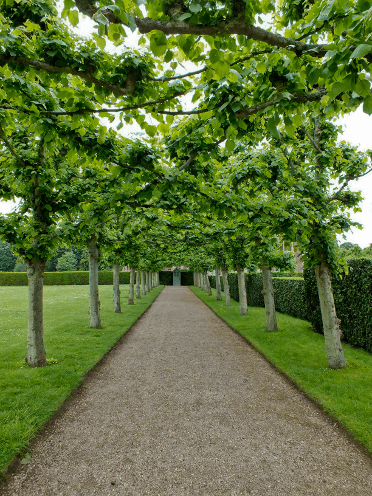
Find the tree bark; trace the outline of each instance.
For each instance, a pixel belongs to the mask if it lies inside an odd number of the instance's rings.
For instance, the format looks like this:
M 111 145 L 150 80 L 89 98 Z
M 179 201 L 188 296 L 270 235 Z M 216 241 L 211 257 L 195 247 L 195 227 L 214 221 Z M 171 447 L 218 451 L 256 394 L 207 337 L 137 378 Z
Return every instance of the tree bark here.
M 225 303 L 226 306 L 230 306 L 231 305 L 230 294 L 230 290 L 228 280 L 228 274 L 226 269 L 222 269 L 222 273 L 224 289 Z
M 220 271 L 220 270 L 219 266 L 215 268 L 216 286 L 216 300 L 220 301 L 221 299 L 222 301 L 221 290 Z
M 99 278 L 98 280 L 99 268 L 99 250 L 97 246 L 97 239 L 94 234 L 91 239 L 88 241 L 87 245 L 89 257 L 89 274 L 90 296 L 89 323 L 89 328 L 102 328 L 100 315 L 100 311 L 99 290 L 98 286 Z
M 206 291 L 211 297 L 212 293 L 212 289 L 211 288 L 209 279 L 208 274 L 209 273 L 205 272 Z
M 243 315 L 247 315 L 248 311 L 247 302 L 246 292 L 245 281 L 245 275 L 243 269 L 239 266 L 237 266 L 237 274 L 238 278 L 239 294 L 240 314 Z
M 114 312 L 117 313 L 121 313 L 120 286 L 120 265 L 118 264 L 114 264 L 113 267 L 113 287 L 114 295 L 113 299 L 114 303 Z
M 140 287 L 141 281 L 141 276 L 140 271 L 138 268 L 136 271 L 136 299 L 141 298 L 141 285 Z
M 146 291 L 149 292 L 150 290 L 150 282 L 149 271 L 146 271 Z
M 146 295 L 145 278 L 145 271 L 141 271 L 141 289 L 143 297 L 145 295 Z
M 331 282 L 331 272 L 329 266 L 323 262 L 314 268 L 316 277 L 321 311 L 326 349 L 327 358 L 330 368 L 338 369 L 347 367 L 341 343 L 341 336 L 340 321 L 337 317 L 336 313 Z
M 264 298 L 266 317 L 266 331 L 271 332 L 278 330 L 276 316 L 275 304 L 274 295 L 274 290 L 272 280 L 271 269 L 265 266 L 262 266 L 263 288 L 262 295 L 263 293 Z
M 47 365 L 44 343 L 43 314 L 43 281 L 45 266 L 45 262 L 29 261 L 27 264 L 28 288 L 28 340 L 26 362 L 31 366 L 38 367 Z
M 130 305 L 134 304 L 134 293 L 135 275 L 135 268 L 131 267 L 130 270 L 130 283 L 129 292 L 128 305 Z

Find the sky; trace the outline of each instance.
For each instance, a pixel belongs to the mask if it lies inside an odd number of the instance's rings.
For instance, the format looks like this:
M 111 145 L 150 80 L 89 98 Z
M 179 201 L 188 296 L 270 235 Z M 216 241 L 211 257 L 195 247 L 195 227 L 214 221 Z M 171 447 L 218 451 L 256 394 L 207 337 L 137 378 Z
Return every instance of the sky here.
M 369 246 L 372 242 L 372 171 L 371 173 L 357 181 L 350 182 L 350 188 L 354 191 L 361 191 L 364 199 L 360 206 L 362 211 L 358 213 L 350 212 L 351 219 L 358 222 L 364 226 L 362 230 L 355 228 L 339 238 L 340 243 L 347 241 L 360 245 L 363 248 Z M 363 113 L 362 109 L 358 109 L 356 112 L 338 120 L 337 123 L 343 126 L 344 132 L 341 139 L 358 146 L 360 150 L 372 149 L 372 117 Z M 80 19 L 79 26 L 73 30 L 80 35 L 89 36 L 92 31 L 94 22 L 86 17 L 84 19 Z M 16 204 L 12 202 L 0 202 L 0 213 L 8 213 L 16 207 Z M 138 36 L 128 31 L 129 36 L 126 39 L 126 46 L 136 48 L 138 47 L 137 42 Z M 108 43 L 107 48 L 111 51 L 115 50 L 112 44 Z M 136 126 L 132 131 L 137 132 L 140 128 Z M 63 9 L 60 2 L 59 10 Z M 125 129 L 126 134 L 130 131 Z

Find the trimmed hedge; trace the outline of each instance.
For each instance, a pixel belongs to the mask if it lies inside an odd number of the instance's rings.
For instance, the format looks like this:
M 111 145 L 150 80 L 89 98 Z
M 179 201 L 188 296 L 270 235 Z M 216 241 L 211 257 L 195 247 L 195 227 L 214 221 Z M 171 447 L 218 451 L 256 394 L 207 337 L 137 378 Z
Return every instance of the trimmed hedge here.
M 66 271 L 62 272 L 45 272 L 44 277 L 44 285 L 89 285 L 89 271 Z M 28 284 L 27 274 L 24 272 L 14 273 L 16 272 L 0 272 L 0 286 L 27 286 Z M 108 285 L 113 284 L 113 271 L 99 271 L 99 284 L 104 285 Z M 120 284 L 129 284 L 130 273 L 120 271 Z
M 27 286 L 28 284 L 28 280 L 26 272 L 0 272 L 0 286 Z
M 159 274 L 160 285 L 173 285 L 173 271 L 160 271 Z M 181 271 L 181 286 L 187 286 L 192 285 L 194 284 L 193 277 L 193 271 Z
M 161 285 L 173 285 L 173 272 L 171 271 L 160 271 L 159 274 L 159 281 Z
M 333 278 L 332 283 L 337 316 L 341 320 L 342 340 L 356 347 L 360 347 L 372 354 L 372 260 L 368 258 L 348 260 L 349 272 Z M 292 278 L 273 278 L 273 284 L 275 291 L 275 305 L 277 311 L 310 322 L 314 331 L 323 334 L 323 328 L 319 300 L 314 270 L 307 269 L 304 273 L 304 279 Z M 263 285 L 261 274 L 246 274 L 247 301 L 249 306 L 265 307 L 262 293 Z M 237 277 L 236 273 L 229 273 L 228 277 L 231 297 L 237 301 L 239 300 Z M 211 276 L 211 286 L 215 288 L 215 277 Z
M 308 320 L 307 304 L 304 285 L 304 281 L 300 279 L 273 278 L 273 284 L 275 291 L 275 302 L 276 310 L 282 313 L 304 320 Z M 262 273 L 255 274 L 246 274 L 245 279 L 246 284 L 247 302 L 249 306 L 260 307 L 264 307 L 263 286 Z M 238 282 L 236 273 L 228 273 L 228 279 L 230 286 L 230 297 L 239 302 Z M 215 288 L 215 277 L 211 276 L 211 286 Z M 221 277 L 221 285 L 223 285 Z
M 372 353 L 372 259 L 354 259 L 348 261 L 349 271 L 337 277 L 334 277 L 332 281 L 337 317 L 341 320 L 342 340 L 354 346 L 363 348 L 370 353 Z M 323 334 L 320 308 L 316 282 L 314 271 L 308 269 L 305 273 L 305 288 L 308 305 L 309 319 L 315 331 Z
M 89 285 L 89 271 L 64 271 L 62 272 L 44 272 L 44 285 Z M 0 272 L 0 286 L 28 286 L 28 281 L 26 272 Z M 104 285 L 108 285 L 113 284 L 113 272 L 109 270 L 99 271 L 99 284 Z M 169 271 L 160 271 L 160 285 L 173 285 L 173 272 Z M 193 285 L 193 271 L 181 271 L 181 285 L 186 286 Z M 129 284 L 130 280 L 130 271 L 120 271 L 120 284 Z

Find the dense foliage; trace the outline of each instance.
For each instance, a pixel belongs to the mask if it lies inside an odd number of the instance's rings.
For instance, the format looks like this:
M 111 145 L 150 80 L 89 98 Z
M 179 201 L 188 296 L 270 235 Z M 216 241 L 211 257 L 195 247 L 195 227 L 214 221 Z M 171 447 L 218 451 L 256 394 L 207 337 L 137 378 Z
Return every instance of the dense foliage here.
M 0 271 L 11 271 L 14 269 L 16 260 L 16 256 L 12 253 L 11 248 L 8 243 L 0 241 Z
M 372 259 L 354 259 L 348 261 L 348 270 L 339 276 L 335 276 L 332 281 L 337 315 L 341 322 L 342 335 L 342 339 L 354 346 L 361 347 L 372 353 L 372 305 L 371 301 L 372 287 Z M 322 333 L 322 323 L 317 290 L 315 278 L 312 271 L 306 270 L 304 274 L 305 278 L 305 292 L 308 305 L 308 319 L 316 332 Z

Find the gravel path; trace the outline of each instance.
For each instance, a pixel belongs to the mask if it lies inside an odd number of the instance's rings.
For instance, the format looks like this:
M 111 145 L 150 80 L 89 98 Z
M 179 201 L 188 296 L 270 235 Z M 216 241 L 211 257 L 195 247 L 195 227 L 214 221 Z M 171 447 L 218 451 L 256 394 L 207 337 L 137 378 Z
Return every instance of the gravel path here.
M 149 310 L 138 322 L 129 334 L 87 378 L 81 392 L 70 401 L 48 431 L 38 438 L 32 446 L 33 457 L 31 462 L 17 470 L 1 494 L 19 496 L 46 495 L 50 496 L 99 495 L 241 495 L 280 496 L 299 495 L 372 496 L 372 461 L 307 399 L 293 387 L 241 338 L 228 327 L 186 287 L 166 287 Z

